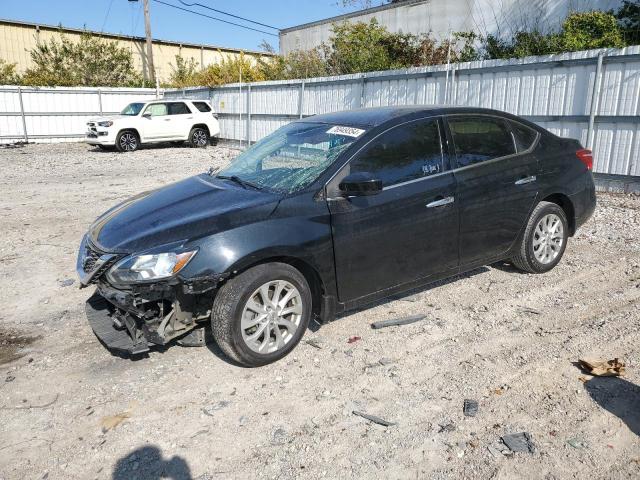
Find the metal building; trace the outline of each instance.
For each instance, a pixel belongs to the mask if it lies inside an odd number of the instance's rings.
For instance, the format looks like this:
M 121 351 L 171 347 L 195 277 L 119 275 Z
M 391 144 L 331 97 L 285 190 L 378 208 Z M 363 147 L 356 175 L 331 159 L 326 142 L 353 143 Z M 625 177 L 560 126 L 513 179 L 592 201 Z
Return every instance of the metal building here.
M 283 55 L 296 50 L 310 50 L 330 40 L 333 24 L 345 22 L 368 22 L 374 18 L 391 32 L 398 33 L 424 34 L 430 33 L 437 39 L 447 38 L 450 32 L 471 31 L 480 34 L 509 35 L 517 30 L 537 28 L 544 31 L 556 30 L 570 11 L 604 10 L 615 9 L 622 5 L 622 0 L 429 0 L 405 0 L 280 30 L 280 50 Z
M 53 38 L 58 38 L 62 34 L 72 39 L 77 39 L 84 33 L 90 33 L 101 38 L 117 42 L 119 46 L 127 48 L 132 52 L 135 68 L 147 76 L 146 63 L 146 50 L 144 37 L 138 37 L 90 31 L 0 19 L 0 59 L 17 64 L 17 72 L 22 73 L 31 66 L 31 60 L 30 51 L 40 42 L 46 42 Z M 153 44 L 154 63 L 158 79 L 165 82 L 171 74 L 176 55 L 180 55 L 187 60 L 193 59 L 201 66 L 205 67 L 211 64 L 219 62 L 223 57 L 236 57 L 242 52 L 251 57 L 269 56 L 263 52 L 249 51 L 211 45 L 203 45 L 154 39 Z

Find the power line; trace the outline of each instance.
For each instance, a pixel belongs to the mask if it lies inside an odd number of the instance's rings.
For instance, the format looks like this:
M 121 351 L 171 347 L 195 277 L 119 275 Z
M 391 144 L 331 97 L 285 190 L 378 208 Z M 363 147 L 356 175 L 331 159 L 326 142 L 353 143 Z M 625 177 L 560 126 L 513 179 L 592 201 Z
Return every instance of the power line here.
M 155 2 L 177 9 L 191 13 L 197 15 L 228 24 L 236 26 L 242 28 L 277 37 L 278 35 L 273 33 L 239 24 L 225 20 L 211 16 L 198 12 L 191 10 L 159 0 L 154 0 Z
M 109 16 L 110 12 L 113 2 L 113 0 L 110 1 L 110 2 L 104 18 L 101 30 L 101 32 L 104 32 L 104 30 L 107 20 Z
M 198 6 L 218 13 L 245 21 L 251 23 L 276 30 L 281 30 L 277 27 L 276 27 L 255 21 L 233 14 L 220 10 L 216 9 L 200 3 L 195 2 L 190 4 L 182 0 L 177 0 L 182 4 L 189 7 Z

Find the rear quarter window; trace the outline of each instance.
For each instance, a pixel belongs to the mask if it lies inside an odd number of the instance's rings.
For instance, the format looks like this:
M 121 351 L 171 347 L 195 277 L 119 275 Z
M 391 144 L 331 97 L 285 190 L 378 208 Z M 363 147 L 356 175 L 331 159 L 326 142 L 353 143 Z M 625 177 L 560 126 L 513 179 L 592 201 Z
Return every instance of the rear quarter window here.
M 205 102 L 192 102 L 195 107 L 201 112 L 209 112 L 212 110 L 210 106 Z
M 516 147 L 518 152 L 526 151 L 532 147 L 538 136 L 538 132 L 526 126 L 516 122 L 509 121 L 510 126 L 513 134 Z

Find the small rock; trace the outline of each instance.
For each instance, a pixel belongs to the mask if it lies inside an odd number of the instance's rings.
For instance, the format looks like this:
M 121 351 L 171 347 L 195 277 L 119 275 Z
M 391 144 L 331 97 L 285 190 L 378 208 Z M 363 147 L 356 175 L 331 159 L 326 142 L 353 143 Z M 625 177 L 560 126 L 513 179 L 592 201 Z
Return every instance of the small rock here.
M 281 427 L 279 427 L 272 432 L 270 442 L 273 445 L 283 445 L 287 443 L 289 438 L 287 432 Z
M 220 401 L 215 404 L 207 406 L 202 408 L 203 413 L 209 416 L 214 416 L 214 412 L 222 409 L 223 408 L 227 407 L 230 403 L 229 401 L 223 400 L 224 401 Z
M 247 417 L 245 416 L 241 416 L 239 419 L 239 426 L 242 427 L 246 425 L 248 421 Z
M 503 435 L 502 440 L 507 447 L 513 452 L 520 452 L 535 453 L 535 448 L 532 439 L 529 433 L 525 432 L 520 433 Z
M 572 447 L 578 449 L 583 449 L 588 448 L 588 443 L 585 441 L 578 438 L 572 438 L 566 441 Z
M 468 417 L 475 417 L 478 412 L 478 410 L 479 406 L 478 401 L 470 399 L 465 399 L 464 401 L 463 410 L 463 414 Z
M 75 280 L 73 279 L 66 279 L 59 282 L 60 287 L 67 287 L 72 286 L 75 282 Z
M 5 382 L 7 382 L 8 383 L 13 381 L 14 379 L 15 381 L 15 376 L 9 375 L 5 378 Z

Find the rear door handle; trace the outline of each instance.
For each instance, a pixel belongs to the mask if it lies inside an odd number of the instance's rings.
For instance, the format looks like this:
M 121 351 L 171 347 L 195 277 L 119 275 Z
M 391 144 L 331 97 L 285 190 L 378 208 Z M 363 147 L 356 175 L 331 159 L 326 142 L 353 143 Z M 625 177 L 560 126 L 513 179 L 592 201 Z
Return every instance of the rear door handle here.
M 431 202 L 426 205 L 427 208 L 431 208 L 438 207 L 454 203 L 454 199 L 453 195 L 448 197 L 441 198 L 439 199 Z
M 534 182 L 538 179 L 537 178 L 536 176 L 527 176 L 529 177 L 522 178 L 516 181 L 515 184 L 516 185 L 522 185 Z
M 163 120 L 165 121 L 171 121 L 171 119 L 169 118 L 165 119 Z

